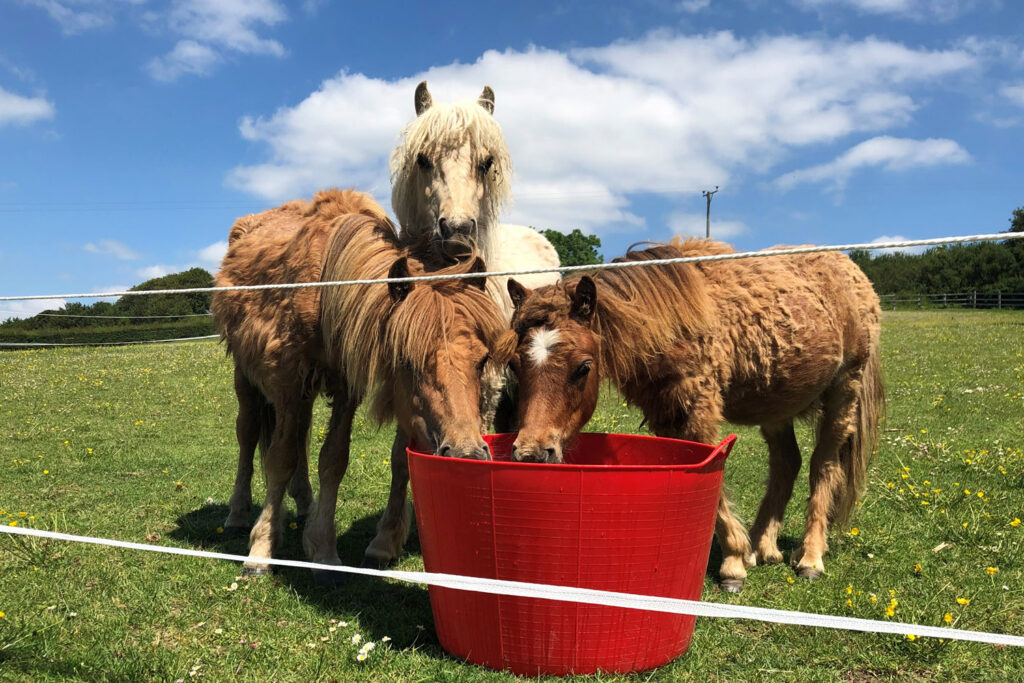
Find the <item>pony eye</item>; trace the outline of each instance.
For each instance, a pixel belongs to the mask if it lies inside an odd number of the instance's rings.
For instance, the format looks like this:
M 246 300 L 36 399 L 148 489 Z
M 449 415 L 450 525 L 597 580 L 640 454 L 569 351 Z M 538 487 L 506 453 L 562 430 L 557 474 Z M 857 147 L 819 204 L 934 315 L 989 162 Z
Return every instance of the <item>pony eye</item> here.
M 494 162 L 493 156 L 489 156 L 480 163 L 479 168 L 482 174 L 487 174 L 492 167 Z
M 419 168 L 424 171 L 428 171 L 432 169 L 433 165 L 431 161 L 423 154 L 419 153 L 416 158 L 416 162 Z
M 591 370 L 593 361 L 591 360 L 585 360 L 573 371 L 572 378 L 574 380 L 580 380 L 586 377 Z

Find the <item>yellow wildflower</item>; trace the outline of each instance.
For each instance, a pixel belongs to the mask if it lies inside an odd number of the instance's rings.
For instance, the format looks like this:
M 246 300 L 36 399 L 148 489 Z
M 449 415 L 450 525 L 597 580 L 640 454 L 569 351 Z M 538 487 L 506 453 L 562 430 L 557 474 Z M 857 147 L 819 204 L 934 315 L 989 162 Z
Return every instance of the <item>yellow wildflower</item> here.
M 952 623 L 953 619 L 953 617 L 952 613 L 946 612 L 943 617 L 943 621 L 946 623 Z
M 860 528 L 854 527 L 850 529 L 850 535 L 855 536 L 859 535 L 859 529 Z
M 1018 527 L 1022 525 L 1020 524 L 1022 523 L 1020 519 L 1015 517 L 1013 521 L 1010 522 L 1010 526 L 1014 527 Z
M 990 566 L 986 568 L 986 570 L 987 574 L 991 576 L 996 574 L 999 570 L 997 567 Z
M 970 599 L 961 597 L 957 597 L 956 601 L 959 605 L 964 606 L 969 605 L 971 601 Z

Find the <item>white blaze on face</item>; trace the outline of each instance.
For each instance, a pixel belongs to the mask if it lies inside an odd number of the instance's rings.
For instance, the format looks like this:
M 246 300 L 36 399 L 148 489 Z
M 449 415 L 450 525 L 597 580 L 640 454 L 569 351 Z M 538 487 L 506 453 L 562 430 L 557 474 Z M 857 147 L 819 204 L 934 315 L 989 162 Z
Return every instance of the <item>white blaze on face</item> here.
M 552 349 L 559 340 L 560 334 L 557 329 L 541 328 L 536 331 L 530 345 L 528 354 L 535 366 L 541 366 L 547 359 Z

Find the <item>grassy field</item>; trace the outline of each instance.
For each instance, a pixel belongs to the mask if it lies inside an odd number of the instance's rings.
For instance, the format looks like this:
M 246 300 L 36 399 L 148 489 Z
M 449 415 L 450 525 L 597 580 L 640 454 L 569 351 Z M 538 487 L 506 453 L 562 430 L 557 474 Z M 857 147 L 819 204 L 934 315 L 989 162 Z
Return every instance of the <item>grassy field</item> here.
M 833 535 L 824 578 L 814 583 L 797 580 L 786 565 L 754 568 L 741 595 L 719 593 L 708 575 L 704 600 L 1019 634 L 1024 633 L 1024 419 L 1024 312 L 886 312 L 882 343 L 890 409 L 865 496 L 848 530 Z M 283 571 L 270 578 L 243 581 L 235 564 L 0 537 L 0 680 L 303 680 L 500 681 L 514 677 L 473 667 L 445 654 L 435 640 L 426 588 L 362 578 L 325 593 L 303 571 Z M 226 540 L 219 532 L 234 475 L 234 410 L 230 365 L 217 343 L 202 342 L 164 346 L 0 352 L 0 517 L 3 523 L 173 546 L 245 553 L 245 540 Z M 888 680 L 1024 680 L 1024 652 L 1013 648 L 701 618 L 689 652 L 668 666 L 647 674 L 598 680 Z M 358 563 L 387 495 L 390 434 L 357 417 L 352 462 L 342 487 L 338 513 L 340 554 L 346 563 Z M 748 524 L 762 495 L 767 463 L 757 431 L 744 429 L 727 466 L 726 481 Z M 591 430 L 638 432 L 641 417 L 607 390 Z M 780 543 L 786 554 L 799 544 L 807 479 L 801 475 Z M 415 535 L 397 568 L 423 568 Z M 300 529 L 288 529 L 284 557 L 301 558 Z M 313 447 L 323 440 L 324 406 L 318 405 Z M 378 646 L 360 663 L 355 635 Z M 797 432 L 806 447 L 807 428 Z

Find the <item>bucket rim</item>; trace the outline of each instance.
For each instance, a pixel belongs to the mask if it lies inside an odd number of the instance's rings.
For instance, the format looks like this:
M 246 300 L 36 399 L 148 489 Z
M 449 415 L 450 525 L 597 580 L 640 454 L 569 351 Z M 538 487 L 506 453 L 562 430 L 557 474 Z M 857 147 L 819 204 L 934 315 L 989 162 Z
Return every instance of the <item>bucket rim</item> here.
M 738 437 L 735 433 L 729 434 L 715 446 L 699 442 L 647 435 L 594 432 L 583 432 L 580 436 L 592 434 L 627 437 L 654 442 L 673 442 L 691 444 L 712 449 L 701 462 L 694 463 L 663 465 L 648 465 L 552 463 L 523 462 L 468 459 L 446 457 L 415 450 L 411 445 L 406 447 L 407 456 L 427 461 L 449 461 L 470 467 L 498 467 L 542 469 L 546 471 L 628 471 L 636 472 L 647 471 L 690 471 L 699 470 L 716 465 L 724 466 L 724 461 L 730 453 Z M 510 435 L 498 433 L 485 436 L 494 437 Z

